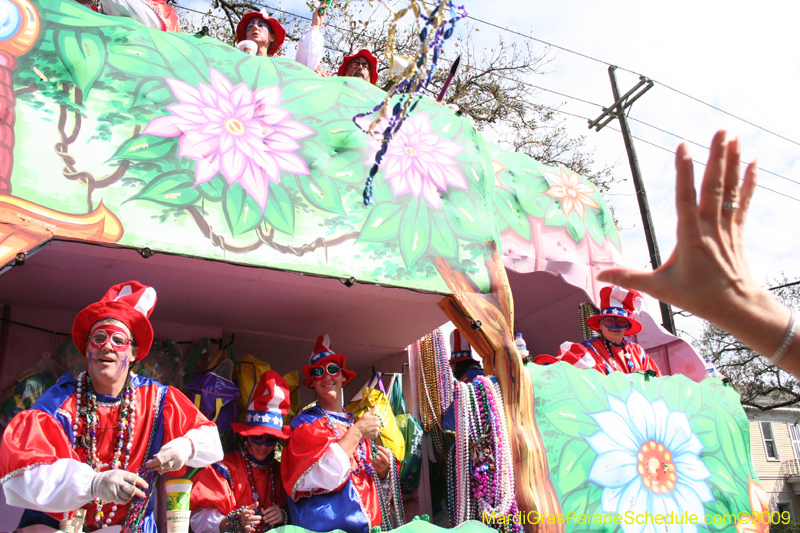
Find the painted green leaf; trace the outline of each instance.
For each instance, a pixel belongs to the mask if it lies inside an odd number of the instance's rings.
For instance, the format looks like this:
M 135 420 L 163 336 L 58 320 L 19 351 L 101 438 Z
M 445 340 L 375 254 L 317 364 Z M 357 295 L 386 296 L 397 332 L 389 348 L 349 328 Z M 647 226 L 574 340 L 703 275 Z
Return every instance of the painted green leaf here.
M 585 225 L 583 220 L 577 212 L 572 211 L 569 216 L 569 224 L 567 228 L 568 232 L 575 242 L 578 243 L 582 241 L 585 235 L 586 230 Z
M 517 201 L 516 196 L 504 190 L 495 188 L 493 200 L 496 211 L 500 216 L 500 219 L 510 226 L 512 230 L 526 240 L 531 239 L 531 228 L 527 218 L 523 213 L 522 209 Z
M 118 44 L 109 46 L 108 51 L 108 63 L 113 67 L 127 74 L 137 77 L 141 76 L 141 72 L 146 72 L 152 76 L 168 77 L 172 78 L 177 77 L 165 66 L 164 59 L 155 49 L 147 46 L 130 44 Z
M 742 487 L 737 487 L 736 478 L 732 472 L 730 466 L 716 457 L 707 456 L 703 456 L 704 463 L 713 476 L 707 480 L 710 485 L 717 488 L 727 495 L 733 495 L 739 491 Z
M 198 191 L 201 196 L 210 201 L 221 201 L 226 185 L 225 179 L 218 175 L 218 176 L 209 181 L 197 186 L 196 190 Z
M 235 65 L 234 69 L 245 84 L 253 90 L 278 84 L 277 72 L 274 65 L 273 60 L 255 56 L 257 57 L 246 55 Z
M 192 172 L 187 170 L 175 170 L 161 174 L 151 181 L 139 192 L 129 200 L 139 199 L 144 200 L 149 200 L 163 205 L 174 206 L 185 206 L 193 203 L 198 199 L 198 194 L 194 188 L 194 176 Z
M 355 80 L 347 80 L 351 82 L 346 84 L 342 90 L 340 100 L 340 105 L 362 110 L 356 112 L 362 112 L 366 109 L 374 107 L 375 103 L 385 98 L 385 94 L 378 91 L 374 91 L 375 87 L 370 84 L 360 83 Z
M 460 237 L 469 241 L 483 241 L 487 235 L 487 231 L 485 227 L 478 208 L 470 195 L 462 191 L 457 190 L 449 193 L 450 204 L 445 206 L 445 211 L 450 228 Z
M 120 160 L 124 159 L 134 161 L 140 161 L 158 159 L 162 158 L 170 152 L 175 145 L 175 139 L 159 137 L 148 135 L 141 135 L 132 138 L 123 143 L 109 160 Z
M 458 251 L 458 243 L 454 235 L 447 224 L 443 215 L 439 212 L 435 212 L 432 218 L 431 225 L 431 243 L 436 251 L 440 256 L 453 258 L 457 257 Z
M 341 153 L 330 159 L 328 164 L 324 171 L 325 175 L 336 180 L 351 183 L 362 183 L 365 179 L 366 168 L 364 164 L 364 157 L 361 153 L 354 151 L 347 151 Z
M 721 449 L 733 472 L 738 472 L 741 468 L 749 466 L 749 458 L 745 453 L 745 447 L 741 430 L 729 413 L 717 405 L 715 411 L 715 419 L 717 426 Z
M 294 207 L 288 194 L 280 185 L 271 183 L 269 198 L 264 214 L 268 224 L 280 231 L 290 235 L 294 235 L 294 226 L 295 218 Z
M 598 245 L 602 245 L 604 238 L 604 232 L 602 227 L 597 218 L 597 211 L 593 209 L 587 208 L 585 211 L 584 221 L 586 229 L 590 236 Z
M 305 80 L 289 84 L 281 91 L 285 97 L 281 106 L 292 113 L 307 114 L 318 114 L 326 111 L 337 104 L 342 88 L 342 84 L 336 80 L 327 80 L 321 77 L 314 80 Z
M 359 236 L 357 240 L 361 242 L 385 242 L 391 240 L 396 240 L 398 237 L 401 218 L 401 206 L 393 203 L 379 203 L 374 205 L 362 228 Z
M 567 376 L 572 392 L 577 400 L 581 402 L 584 412 L 597 412 L 608 408 L 607 398 L 605 391 L 598 386 L 595 380 L 588 379 L 586 371 L 582 371 L 569 365 L 560 365 Z
M 552 202 L 547 207 L 543 216 L 546 226 L 551 227 L 563 227 L 567 225 L 568 219 L 561 210 L 560 206 L 560 202 Z
M 301 191 L 308 201 L 320 209 L 331 212 L 344 215 L 346 214 L 342 201 L 339 189 L 336 183 L 324 174 L 315 178 L 311 176 L 299 176 L 297 180 Z
M 410 202 L 402 218 L 400 226 L 400 251 L 407 268 L 412 268 L 427 250 L 430 237 L 430 230 L 431 222 L 428 216 L 427 205 L 424 199 L 416 202 Z
M 69 71 L 75 84 L 84 94 L 84 99 L 87 99 L 92 86 L 102 73 L 108 53 L 102 37 L 93 30 L 87 31 L 60 29 L 55 32 L 54 37 L 57 51 L 63 63 Z
M 594 456 L 594 453 L 585 441 L 576 439 L 568 442 L 566 446 L 562 449 L 559 460 L 559 470 L 557 478 L 556 487 L 560 494 L 565 494 L 587 483 L 587 480 Z
M 518 200 L 522 209 L 529 215 L 536 218 L 543 218 L 547 206 L 552 203 L 552 198 L 546 195 L 540 194 L 530 194 L 526 191 L 522 192 L 518 192 L 517 195 Z
M 717 454 L 720 444 L 715 421 L 711 418 L 702 416 L 696 416 L 690 419 L 691 425 L 694 432 L 704 446 L 702 453 L 712 455 Z
M 151 78 L 140 81 L 135 90 L 132 107 L 145 106 L 153 106 L 162 110 L 166 105 L 166 101 L 173 95 L 164 79 L 155 79 Z
M 369 139 L 369 135 L 363 132 L 354 124 L 352 120 L 334 120 L 317 128 L 319 134 L 318 138 L 320 143 L 340 149 L 346 149 L 359 148 L 366 145 Z
M 580 439 L 582 435 L 589 436 L 596 432 L 598 428 L 596 423 L 586 414 L 586 410 L 580 403 L 573 399 L 566 399 L 550 409 L 545 414 L 546 418 L 561 432 L 572 437 Z
M 195 44 L 191 42 L 191 36 L 165 32 L 152 32 L 151 36 L 156 49 L 165 57 L 169 58 L 170 62 L 177 63 L 190 67 L 181 69 L 181 80 L 194 86 L 198 85 L 198 81 L 208 83 L 208 69 L 206 57 Z
M 587 507 L 589 492 L 591 485 L 587 483 L 582 487 L 566 495 L 563 498 L 561 502 L 563 517 L 570 516 L 578 516 L 587 514 Z M 570 530 L 576 527 L 576 523 L 572 523 Z M 539 528 L 543 531 L 547 531 L 547 528 Z
M 443 139 L 451 139 L 461 132 L 461 121 L 459 117 L 455 115 L 454 110 L 451 114 L 438 114 L 431 116 L 432 131 L 437 135 Z
M 262 220 L 262 214 L 260 206 L 246 192 L 239 183 L 234 183 L 227 188 L 224 195 L 223 209 L 227 223 L 233 235 L 236 236 L 251 230 L 255 228 Z M 272 198 L 272 194 L 270 194 L 270 201 Z

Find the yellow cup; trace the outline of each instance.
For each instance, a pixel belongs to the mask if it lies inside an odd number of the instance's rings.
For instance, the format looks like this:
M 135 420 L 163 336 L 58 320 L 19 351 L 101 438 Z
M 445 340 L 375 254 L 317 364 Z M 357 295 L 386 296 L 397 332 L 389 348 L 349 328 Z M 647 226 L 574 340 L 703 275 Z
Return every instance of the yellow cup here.
M 192 486 L 192 481 L 185 479 L 173 479 L 165 482 L 167 501 L 166 511 L 167 533 L 188 533 L 191 513 L 190 508 L 190 498 Z

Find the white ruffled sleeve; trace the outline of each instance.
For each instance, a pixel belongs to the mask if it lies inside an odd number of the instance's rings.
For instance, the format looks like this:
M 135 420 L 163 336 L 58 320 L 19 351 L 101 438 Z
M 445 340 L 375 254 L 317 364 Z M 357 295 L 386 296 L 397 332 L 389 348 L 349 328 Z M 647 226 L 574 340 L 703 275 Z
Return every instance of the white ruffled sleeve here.
M 324 38 L 319 28 L 308 26 L 304 31 L 299 41 L 296 56 L 296 61 L 308 67 L 314 71 L 318 65 L 323 53 Z
M 220 523 L 224 517 L 216 508 L 204 508 L 196 511 L 193 510 L 191 515 L 190 522 L 192 530 L 196 533 L 219 533 L 220 529 Z
M 208 466 L 222 460 L 224 455 L 217 427 L 208 425 L 190 430 L 184 435 L 192 441 L 194 453 L 186 463 L 190 467 L 198 468 Z
M 329 492 L 334 490 L 341 486 L 347 479 L 351 470 L 350 466 L 351 464 L 350 458 L 338 443 L 333 443 L 327 449 L 318 463 L 313 467 L 299 480 L 295 490 L 297 492 L 311 492 L 318 493 L 321 491 Z
M 105 14 L 116 16 L 124 16 L 132 18 L 149 27 L 160 30 L 164 28 L 161 20 L 150 6 L 140 0 L 102 0 L 102 7 Z
M 70 458 L 58 460 L 51 464 L 39 465 L 9 478 L 3 483 L 7 504 L 49 513 L 68 512 L 81 507 L 92 501 L 91 486 L 95 471 L 88 465 Z

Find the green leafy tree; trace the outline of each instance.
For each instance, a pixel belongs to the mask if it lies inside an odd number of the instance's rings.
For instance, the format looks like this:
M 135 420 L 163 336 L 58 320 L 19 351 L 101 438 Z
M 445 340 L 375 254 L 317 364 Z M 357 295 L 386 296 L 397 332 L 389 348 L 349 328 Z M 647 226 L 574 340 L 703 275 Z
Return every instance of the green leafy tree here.
M 705 358 L 710 358 L 721 372 L 728 378 L 735 389 L 741 396 L 741 404 L 764 410 L 792 406 L 800 404 L 800 382 L 790 374 L 777 367 L 766 364 L 766 359 L 723 330 L 710 323 L 706 323 L 700 342 L 700 353 Z M 783 303 L 795 309 L 800 309 L 800 281 L 793 282 L 784 276 L 769 283 L 770 287 L 780 287 L 772 291 L 773 295 Z

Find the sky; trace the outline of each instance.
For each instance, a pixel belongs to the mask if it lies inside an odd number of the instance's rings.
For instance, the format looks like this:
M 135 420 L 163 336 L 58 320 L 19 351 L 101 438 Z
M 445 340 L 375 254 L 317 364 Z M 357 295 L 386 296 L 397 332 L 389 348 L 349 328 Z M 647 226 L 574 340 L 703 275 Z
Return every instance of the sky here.
M 754 278 L 761 283 L 785 274 L 791 281 L 800 278 L 800 246 L 796 243 L 798 213 L 800 209 L 800 107 L 796 102 L 800 73 L 800 45 L 795 21 L 800 20 L 800 2 L 765 0 L 759 2 L 691 0 L 674 0 L 670 3 L 635 0 L 548 0 L 495 2 L 463 0 L 471 16 L 599 60 L 595 61 L 552 47 L 546 73 L 529 78 L 529 83 L 607 107 L 613 102 L 607 64 L 615 64 L 621 94 L 637 83 L 639 73 L 657 82 L 629 111 L 630 123 L 662 257 L 666 261 L 675 245 L 676 214 L 674 204 L 674 151 L 682 139 L 700 144 L 689 146 L 696 161 L 705 162 L 708 153 L 706 149 L 715 131 L 724 128 L 742 140 L 744 161 L 758 160 L 760 167 L 789 180 L 762 171 L 749 214 L 745 234 L 747 255 Z M 649 268 L 649 256 L 623 141 L 616 120 L 600 132 L 589 131 L 586 120 L 560 115 L 572 136 L 585 135 L 585 147 L 593 151 L 597 166 L 612 165 L 619 181 L 605 197 L 618 216 L 631 267 Z M 597 118 L 602 108 L 543 91 L 531 91 L 532 100 L 585 118 Z M 478 44 L 491 48 L 503 31 L 471 20 L 458 26 L 458 32 L 472 31 Z M 270 1 L 263 2 L 295 14 L 310 13 L 302 0 L 283 0 L 280 4 Z M 690 336 L 698 336 L 703 326 L 698 320 L 676 317 L 676 326 Z M 759 128 L 706 106 L 690 97 L 712 105 L 764 128 Z M 206 9 L 206 0 L 182 0 L 181 5 Z M 695 176 L 698 187 L 705 167 L 695 164 Z M 523 40 L 520 36 L 504 33 L 506 41 Z M 536 52 L 546 52 L 545 44 L 534 44 Z M 483 132 L 490 141 L 493 131 Z M 766 187 L 792 197 L 780 196 Z M 636 121 L 660 128 L 665 133 Z

